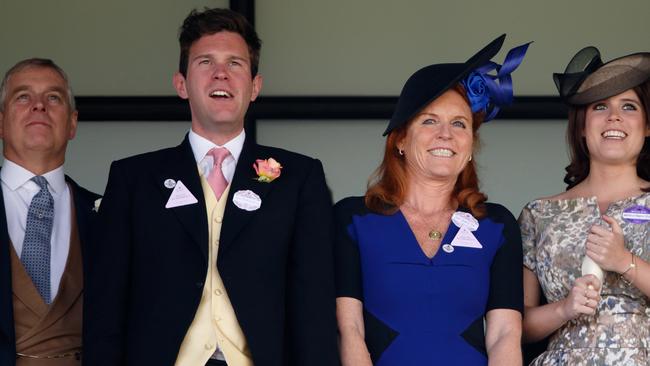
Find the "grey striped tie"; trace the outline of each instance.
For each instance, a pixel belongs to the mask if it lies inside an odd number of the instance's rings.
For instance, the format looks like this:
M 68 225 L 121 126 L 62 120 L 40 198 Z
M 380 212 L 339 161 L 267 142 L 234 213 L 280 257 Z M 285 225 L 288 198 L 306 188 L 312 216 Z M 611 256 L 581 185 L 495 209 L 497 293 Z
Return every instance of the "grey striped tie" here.
M 25 233 L 21 257 L 23 265 L 46 304 L 51 304 L 50 273 L 50 257 L 51 249 L 50 242 L 53 225 L 54 209 L 53 198 L 48 189 L 48 182 L 43 176 L 36 176 L 31 179 L 40 187 L 40 191 L 33 197 L 28 210 Z

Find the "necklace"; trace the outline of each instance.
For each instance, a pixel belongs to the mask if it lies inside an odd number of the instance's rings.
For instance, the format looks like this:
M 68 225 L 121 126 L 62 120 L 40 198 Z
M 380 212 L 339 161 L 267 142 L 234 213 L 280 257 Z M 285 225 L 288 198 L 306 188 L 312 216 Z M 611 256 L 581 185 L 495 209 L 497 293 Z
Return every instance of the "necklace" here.
M 421 215 L 415 208 L 408 204 L 403 206 L 405 206 L 412 214 L 416 218 L 420 221 L 427 233 L 428 238 L 434 241 L 440 241 L 443 237 L 443 232 L 434 228 L 431 228 L 431 226 L 440 226 L 438 225 L 430 225 L 427 221 L 423 219 Z M 437 216 L 441 217 L 444 222 L 447 218 L 449 210 L 442 210 Z M 429 228 L 428 230 L 426 229 L 427 225 Z

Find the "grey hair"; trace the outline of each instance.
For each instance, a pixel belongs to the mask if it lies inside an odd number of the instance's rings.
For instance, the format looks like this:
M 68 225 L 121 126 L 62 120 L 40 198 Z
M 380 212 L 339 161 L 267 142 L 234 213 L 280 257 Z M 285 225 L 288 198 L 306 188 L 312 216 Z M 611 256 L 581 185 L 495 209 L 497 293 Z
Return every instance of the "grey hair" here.
M 31 67 L 50 68 L 60 75 L 65 82 L 69 106 L 71 111 L 76 111 L 76 105 L 75 100 L 69 81 L 69 79 L 65 71 L 50 59 L 40 58 L 31 58 L 22 60 L 17 63 L 6 72 L 0 86 L 0 111 L 3 113 L 7 95 L 7 84 L 9 79 L 12 75 L 25 69 Z

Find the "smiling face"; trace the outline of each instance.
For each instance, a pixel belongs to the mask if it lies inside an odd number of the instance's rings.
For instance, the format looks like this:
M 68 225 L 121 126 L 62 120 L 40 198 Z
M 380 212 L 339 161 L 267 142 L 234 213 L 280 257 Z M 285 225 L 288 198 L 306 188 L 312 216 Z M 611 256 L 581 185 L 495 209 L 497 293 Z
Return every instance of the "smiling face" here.
M 244 118 L 250 102 L 256 99 L 261 89 L 262 79 L 259 74 L 252 78 L 248 45 L 238 33 L 223 31 L 213 34 L 204 36 L 197 40 L 190 48 L 187 72 L 187 77 L 183 77 L 179 72 L 174 75 L 174 85 L 179 96 L 184 99 L 189 99 L 192 116 L 192 128 L 195 132 L 204 137 L 219 143 L 226 142 L 240 133 L 244 125 Z
M 473 119 L 471 109 L 464 97 L 457 90 L 451 89 L 437 98 L 423 109 L 409 124 L 404 138 L 396 146 L 403 151 L 409 178 L 413 179 L 455 182 L 458 176 L 468 162 L 472 154 L 474 138 L 472 129 Z
M 639 154 L 643 146 L 645 137 L 650 136 L 650 131 L 647 121 L 646 112 L 637 94 L 631 89 L 617 95 L 591 104 L 587 108 L 584 135 L 592 163 L 619 164 L 627 164 L 636 165 Z
M 26 167 L 30 165 L 28 161 L 35 154 L 46 159 L 55 167 L 64 163 L 66 144 L 75 136 L 77 124 L 77 112 L 72 110 L 68 100 L 67 84 L 60 74 L 51 68 L 35 66 L 29 66 L 11 74 L 7 81 L 3 111 L 0 115 L 0 136 L 3 141 L 3 153 L 6 158 Z

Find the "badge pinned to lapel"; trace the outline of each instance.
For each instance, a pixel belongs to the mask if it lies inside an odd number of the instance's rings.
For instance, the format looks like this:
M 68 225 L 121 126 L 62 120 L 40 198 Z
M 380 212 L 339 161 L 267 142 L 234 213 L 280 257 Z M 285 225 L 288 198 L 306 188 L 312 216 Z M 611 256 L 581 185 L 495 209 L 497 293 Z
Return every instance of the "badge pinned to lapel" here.
M 478 240 L 472 232 L 477 230 L 479 226 L 479 223 L 477 219 L 469 213 L 458 211 L 452 215 L 452 221 L 459 229 L 452 241 L 451 244 L 445 244 L 448 246 L 442 248 L 448 253 L 452 253 L 455 246 L 456 247 L 478 248 L 477 249 L 483 248 L 482 244 Z
M 233 196 L 233 203 L 239 208 L 246 211 L 254 211 L 260 208 L 262 202 L 260 197 L 255 193 L 249 190 L 241 190 L 236 192 Z
M 469 229 L 465 227 L 461 227 L 455 236 L 451 243 L 452 246 L 457 247 L 479 248 L 483 248 L 481 244 Z
M 196 198 L 179 179 L 175 184 L 175 186 L 164 208 L 170 208 L 188 205 L 193 204 L 199 202 Z
M 470 231 L 474 231 L 478 229 L 479 225 L 478 220 L 474 216 L 467 212 L 457 211 L 452 216 L 452 222 L 460 228 L 466 228 Z
M 163 184 L 166 188 L 171 189 L 175 187 L 176 185 L 176 181 L 173 179 L 166 179 Z

